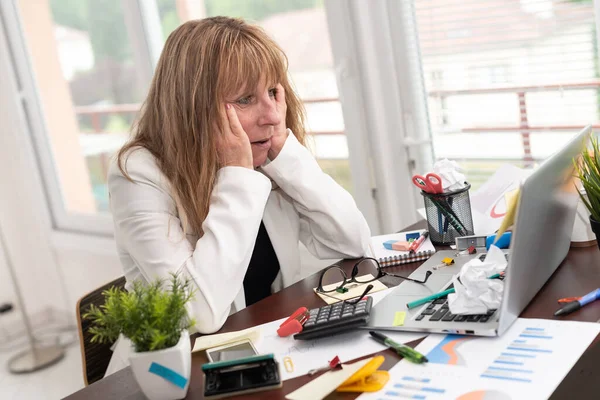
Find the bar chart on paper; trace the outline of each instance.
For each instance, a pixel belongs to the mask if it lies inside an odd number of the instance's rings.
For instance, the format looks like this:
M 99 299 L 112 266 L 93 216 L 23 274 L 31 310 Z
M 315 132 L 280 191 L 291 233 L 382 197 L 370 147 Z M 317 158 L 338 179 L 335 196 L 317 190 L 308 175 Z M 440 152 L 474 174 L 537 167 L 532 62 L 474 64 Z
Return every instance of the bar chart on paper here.
M 426 355 L 429 360 L 427 364 L 413 364 L 407 361 L 401 361 L 390 370 L 390 381 L 381 391 L 360 396 L 360 400 L 420 399 L 425 400 L 447 399 L 464 400 L 490 400 L 547 399 L 600 331 L 598 324 L 569 321 L 518 319 L 503 336 L 491 338 L 454 335 L 430 335 L 417 346 L 416 350 Z M 576 336 L 577 342 L 571 339 Z
M 480 376 L 483 378 L 531 383 L 534 375 L 535 369 L 551 361 L 553 351 L 552 348 L 557 345 L 553 340 L 553 336 L 547 332 L 545 328 L 535 327 L 525 327 L 517 337 L 511 340 L 507 346 L 487 368 Z

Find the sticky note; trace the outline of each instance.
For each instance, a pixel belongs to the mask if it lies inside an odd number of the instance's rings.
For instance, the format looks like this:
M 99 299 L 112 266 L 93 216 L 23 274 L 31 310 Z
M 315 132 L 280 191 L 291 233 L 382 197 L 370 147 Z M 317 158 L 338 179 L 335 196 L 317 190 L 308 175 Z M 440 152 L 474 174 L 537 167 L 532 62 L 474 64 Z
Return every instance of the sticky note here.
M 149 368 L 149 372 L 157 375 L 183 389 L 186 385 L 188 380 L 183 376 L 171 369 L 161 365 L 155 362 L 153 362 Z
M 396 312 L 395 315 L 394 320 L 392 325 L 395 326 L 403 326 L 405 320 L 406 312 L 402 311 L 403 312 Z

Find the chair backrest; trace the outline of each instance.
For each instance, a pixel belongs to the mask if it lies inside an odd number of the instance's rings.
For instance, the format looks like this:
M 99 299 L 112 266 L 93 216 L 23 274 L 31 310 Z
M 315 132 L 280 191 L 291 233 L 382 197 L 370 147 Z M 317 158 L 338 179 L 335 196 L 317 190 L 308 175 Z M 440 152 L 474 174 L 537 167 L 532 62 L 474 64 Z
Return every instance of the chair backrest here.
M 91 325 L 90 321 L 83 318 L 83 316 L 88 310 L 91 304 L 98 306 L 103 305 L 105 300 L 102 292 L 112 287 L 116 287 L 123 290 L 126 282 L 125 277 L 121 277 L 106 284 L 83 296 L 77 303 L 76 310 L 80 343 L 82 358 L 83 375 L 86 386 L 95 382 L 103 378 L 106 371 L 112 355 L 111 349 L 112 344 L 107 344 L 91 343 L 91 336 L 89 329 Z

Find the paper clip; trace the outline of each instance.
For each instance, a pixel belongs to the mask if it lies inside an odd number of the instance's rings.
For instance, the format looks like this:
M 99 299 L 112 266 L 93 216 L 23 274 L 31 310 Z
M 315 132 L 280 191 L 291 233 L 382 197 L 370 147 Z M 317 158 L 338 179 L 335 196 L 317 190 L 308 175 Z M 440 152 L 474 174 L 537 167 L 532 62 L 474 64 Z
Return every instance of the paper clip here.
M 433 267 L 434 270 L 436 270 L 453 265 L 455 262 L 453 258 L 447 257 L 442 260 L 442 264 L 440 264 L 436 266 Z
M 301 332 L 303 328 L 303 324 L 307 321 L 309 317 L 309 313 L 306 307 L 300 307 L 287 319 L 282 323 L 277 331 L 277 333 L 280 337 L 284 337 Z
M 468 249 L 456 252 L 456 256 L 469 255 L 476 254 L 477 252 L 477 250 L 475 246 L 470 246 Z
M 336 355 L 333 359 L 329 361 L 328 365 L 325 367 L 317 368 L 309 370 L 308 375 L 311 376 L 319 372 L 323 371 L 327 371 L 332 369 L 341 368 L 341 362 L 339 358 L 340 357 Z

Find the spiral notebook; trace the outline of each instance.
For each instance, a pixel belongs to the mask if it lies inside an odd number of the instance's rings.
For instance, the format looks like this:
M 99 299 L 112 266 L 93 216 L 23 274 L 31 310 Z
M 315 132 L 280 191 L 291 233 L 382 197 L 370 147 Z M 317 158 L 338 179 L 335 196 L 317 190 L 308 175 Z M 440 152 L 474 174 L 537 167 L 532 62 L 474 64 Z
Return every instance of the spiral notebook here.
M 370 246 L 371 248 L 371 255 L 378 260 L 382 267 L 388 267 L 425 260 L 432 256 L 436 251 L 429 237 L 427 238 L 415 253 L 410 255 L 408 251 L 401 251 L 389 250 L 384 247 L 383 243 L 391 240 L 406 241 L 406 235 L 417 232 L 421 233 L 425 231 L 421 230 L 419 231 L 410 231 L 372 237 Z

